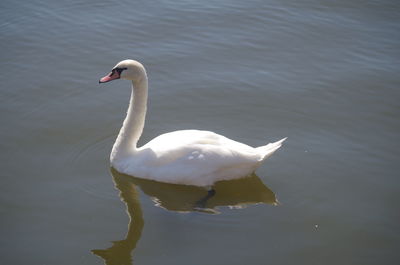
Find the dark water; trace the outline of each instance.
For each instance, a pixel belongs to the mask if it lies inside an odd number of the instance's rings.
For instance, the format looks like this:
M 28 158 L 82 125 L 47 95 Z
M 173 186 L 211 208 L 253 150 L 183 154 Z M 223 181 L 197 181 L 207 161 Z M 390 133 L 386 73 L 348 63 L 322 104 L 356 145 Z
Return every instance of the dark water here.
M 77 1 L 4 0 L 0 4 L 1 67 L 0 114 L 1 179 L 0 192 L 1 213 L 0 264 L 350 264 L 389 264 L 399 260 L 400 228 L 399 194 L 400 36 L 400 4 L 395 1 Z M 99 86 L 97 82 L 117 62 L 126 58 L 138 59 L 146 66 L 150 80 L 150 103 L 142 143 L 171 130 L 195 128 L 211 130 L 254 146 L 288 136 L 286 144 L 250 178 L 238 183 L 220 183 L 216 196 L 208 201 L 207 210 L 194 211 L 193 204 L 207 194 L 201 189 L 142 181 L 110 171 L 108 156 L 126 111 L 130 91 L 128 83 L 121 81 Z

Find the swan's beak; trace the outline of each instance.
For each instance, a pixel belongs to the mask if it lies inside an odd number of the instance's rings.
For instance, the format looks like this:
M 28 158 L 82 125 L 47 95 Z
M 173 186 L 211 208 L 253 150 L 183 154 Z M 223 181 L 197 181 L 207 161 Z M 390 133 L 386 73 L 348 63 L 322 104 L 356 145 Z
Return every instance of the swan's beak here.
M 118 72 L 119 71 L 114 71 L 112 72 L 106 76 L 100 79 L 99 82 L 100 83 L 105 83 L 113 80 L 121 78 L 120 77 L 120 76 Z

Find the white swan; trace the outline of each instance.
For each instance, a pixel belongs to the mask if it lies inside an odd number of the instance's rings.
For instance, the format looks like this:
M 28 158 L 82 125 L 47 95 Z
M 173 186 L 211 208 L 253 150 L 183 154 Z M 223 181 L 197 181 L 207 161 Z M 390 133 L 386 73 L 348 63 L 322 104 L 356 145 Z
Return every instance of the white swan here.
M 99 83 L 103 83 L 118 79 L 132 80 L 132 92 L 126 118 L 115 142 L 110 156 L 111 164 L 117 171 L 140 178 L 149 179 L 161 182 L 209 187 L 218 181 L 246 177 L 257 169 L 265 159 L 278 149 L 286 138 L 267 145 L 254 148 L 209 131 L 191 130 L 183 130 L 162 134 L 141 147 L 136 147 L 143 130 L 147 105 L 148 81 L 145 69 L 141 63 L 133 60 L 125 60 L 118 63 L 112 70 L 110 74 L 100 79 Z

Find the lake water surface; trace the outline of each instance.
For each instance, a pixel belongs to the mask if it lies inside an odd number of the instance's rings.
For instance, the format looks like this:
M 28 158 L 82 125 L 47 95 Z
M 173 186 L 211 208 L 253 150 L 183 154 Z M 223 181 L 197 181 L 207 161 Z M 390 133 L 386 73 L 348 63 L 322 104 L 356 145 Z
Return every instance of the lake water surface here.
M 0 68 L 0 162 L 1 264 L 309 264 L 393 264 L 400 259 L 400 192 L 399 166 L 400 148 L 400 34 L 400 4 L 396 1 L 228 1 L 132 1 L 72 0 L 68 1 L 26 0 L 17 1 L 3 0 L 0 4 L 1 63 Z M 193 205 L 207 193 L 202 189 L 164 184 L 136 179 L 110 170 L 109 154 L 126 112 L 130 91 L 128 82 L 122 80 L 99 86 L 98 81 L 119 61 L 127 58 L 139 60 L 146 66 L 150 81 L 148 114 L 141 145 L 161 133 L 182 129 L 208 129 L 256 147 L 288 136 L 284 145 L 251 178 L 218 184 L 216 196 L 208 201 L 206 209 L 196 211 Z

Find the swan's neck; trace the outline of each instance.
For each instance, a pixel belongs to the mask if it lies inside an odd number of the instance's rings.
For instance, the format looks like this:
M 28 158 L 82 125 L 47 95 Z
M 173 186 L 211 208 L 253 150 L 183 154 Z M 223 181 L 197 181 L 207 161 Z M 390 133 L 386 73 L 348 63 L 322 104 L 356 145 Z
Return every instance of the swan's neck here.
M 144 126 L 147 106 L 148 84 L 147 77 L 145 76 L 140 80 L 136 81 L 132 81 L 132 89 L 131 96 L 127 113 L 126 117 L 121 128 L 118 136 L 111 153 L 111 161 L 131 155 L 136 152 L 137 148 L 137 143 L 142 133 Z

